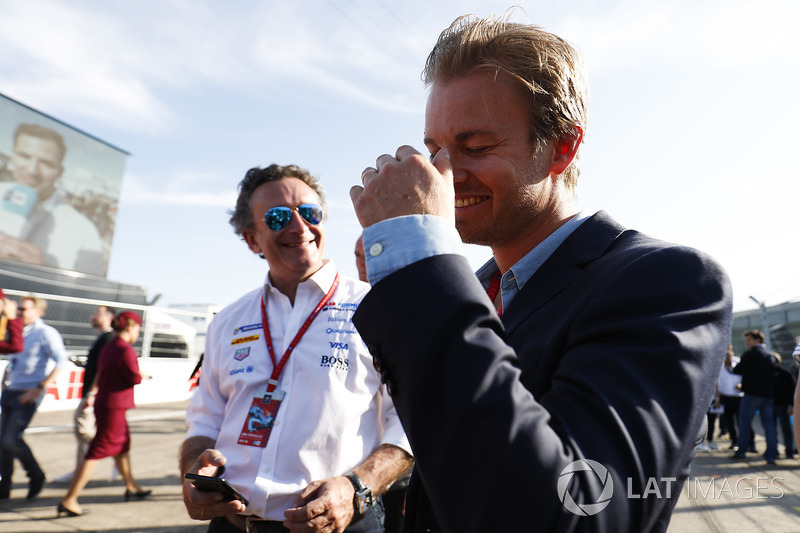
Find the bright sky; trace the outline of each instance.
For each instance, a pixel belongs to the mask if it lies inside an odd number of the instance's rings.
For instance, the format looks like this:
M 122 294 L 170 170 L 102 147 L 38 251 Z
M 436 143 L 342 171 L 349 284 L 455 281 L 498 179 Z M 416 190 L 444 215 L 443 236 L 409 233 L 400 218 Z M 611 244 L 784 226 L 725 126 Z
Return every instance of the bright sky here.
M 226 211 L 234 205 L 237 185 L 249 167 L 293 163 L 309 168 L 325 184 L 330 210 L 326 253 L 345 274 L 356 276 L 352 247 L 360 231 L 348 190 L 377 157 L 407 143 L 422 151 L 425 92 L 419 77 L 426 57 L 439 32 L 461 13 L 502 14 L 510 1 L 476 0 L 300 0 L 296 1 L 128 0 L 0 0 L 0 92 L 132 153 L 126 167 L 108 278 L 147 287 L 149 295 L 163 294 L 159 304 L 186 303 L 226 304 L 262 283 L 267 267 L 231 232 Z M 580 208 L 606 210 L 621 223 L 662 239 L 701 248 L 722 263 L 733 280 L 736 311 L 755 307 L 751 295 L 769 305 L 800 299 L 797 241 L 800 181 L 795 163 L 798 144 L 800 60 L 800 3 L 793 0 L 581 0 L 550 2 L 528 0 L 513 19 L 538 24 L 574 43 L 586 55 L 591 83 L 590 115 L 579 186 Z M 467 253 L 476 268 L 488 255 L 487 249 L 474 247 Z

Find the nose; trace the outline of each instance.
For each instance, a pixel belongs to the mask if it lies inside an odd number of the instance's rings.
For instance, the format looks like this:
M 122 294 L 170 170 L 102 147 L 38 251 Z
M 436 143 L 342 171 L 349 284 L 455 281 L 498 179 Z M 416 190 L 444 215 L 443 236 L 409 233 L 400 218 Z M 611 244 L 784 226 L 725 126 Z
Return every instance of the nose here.
M 33 157 L 23 157 L 15 161 L 15 166 L 19 167 L 23 170 L 29 173 L 33 173 L 38 171 L 40 165 L 37 159 Z
M 436 153 L 432 159 L 432 163 L 439 169 L 443 159 L 447 159 L 449 165 L 452 169 L 454 184 L 466 182 L 468 174 L 461 159 L 458 156 L 456 151 L 452 152 L 447 149 L 441 149 Z
M 291 217 L 286 227 L 291 231 L 301 233 L 305 231 L 306 227 L 306 223 L 303 219 L 299 213 L 298 209 L 291 209 Z

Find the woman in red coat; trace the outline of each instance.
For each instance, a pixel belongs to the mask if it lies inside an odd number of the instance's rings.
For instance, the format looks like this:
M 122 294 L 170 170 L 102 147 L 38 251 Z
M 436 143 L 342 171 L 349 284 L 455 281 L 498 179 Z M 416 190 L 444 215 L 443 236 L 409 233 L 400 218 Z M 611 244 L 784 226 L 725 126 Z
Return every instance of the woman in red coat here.
M 130 435 L 125 412 L 134 406 L 133 386 L 142 381 L 136 353 L 132 346 L 138 338 L 141 330 L 141 318 L 134 312 L 126 311 L 117 315 L 112 324 L 117 336 L 104 347 L 99 356 L 97 374 L 90 395 L 94 395 L 94 409 L 97 427 L 96 435 L 90 444 L 84 460 L 76 471 L 67 494 L 57 507 L 57 515 L 76 516 L 86 513 L 78 503 L 78 495 L 88 482 L 95 470 L 98 461 L 103 458 L 113 457 L 117 468 L 126 483 L 125 500 L 141 499 L 149 495 L 151 491 L 142 489 L 133 478 L 129 459 Z
M 24 349 L 24 341 L 22 333 L 23 327 L 23 323 L 22 318 L 17 316 L 17 305 L 15 301 L 6 298 L 2 288 L 0 288 L 0 354 L 10 354 L 22 352 Z

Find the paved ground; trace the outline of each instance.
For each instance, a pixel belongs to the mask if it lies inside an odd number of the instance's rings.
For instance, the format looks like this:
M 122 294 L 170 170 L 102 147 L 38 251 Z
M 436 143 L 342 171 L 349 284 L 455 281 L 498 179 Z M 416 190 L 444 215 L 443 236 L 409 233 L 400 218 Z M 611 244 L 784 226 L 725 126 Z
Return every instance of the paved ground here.
M 177 451 L 185 432 L 184 419 L 185 403 L 142 406 L 128 413 L 132 434 L 131 460 L 134 476 L 141 485 L 154 491 L 152 498 L 142 501 L 123 502 L 125 487 L 121 480 L 108 481 L 112 469 L 113 459 L 101 460 L 93 479 L 80 497 L 81 505 L 91 512 L 81 517 L 56 519 L 56 506 L 66 492 L 67 484 L 48 483 L 39 497 L 31 502 L 26 501 L 27 477 L 18 462 L 14 475 L 11 499 L 0 503 L 0 532 L 131 532 L 200 533 L 206 530 L 204 523 L 191 520 L 186 513 L 182 501 L 177 465 Z M 51 480 L 75 468 L 76 442 L 71 429 L 71 413 L 62 411 L 37 413 L 26 435 L 26 439 Z
M 140 484 L 154 491 L 152 499 L 127 503 L 123 501 L 124 486 L 120 480 L 108 481 L 112 463 L 111 458 L 101 462 L 94 477 L 81 496 L 81 504 L 92 512 L 82 517 L 55 519 L 55 508 L 66 491 L 66 485 L 48 484 L 38 499 L 26 502 L 27 479 L 19 467 L 15 473 L 11 500 L 0 501 L 0 532 L 130 532 L 200 533 L 206 530 L 205 524 L 188 519 L 183 506 L 177 468 L 177 449 L 184 436 L 183 413 L 186 403 L 141 406 L 129 413 L 133 439 L 131 454 L 134 474 Z M 670 528 L 670 533 L 724 532 L 729 533 L 800 533 L 800 459 L 779 460 L 777 465 L 769 466 L 758 454 L 751 454 L 745 462 L 730 461 L 731 451 L 699 452 L 693 464 L 693 476 L 681 494 Z M 71 412 L 49 412 L 37 414 L 26 437 L 50 479 L 54 478 L 74 468 L 75 442 L 71 432 Z M 720 438 L 717 443 L 723 450 L 731 443 Z M 760 437 L 756 445 L 762 453 L 766 445 Z
M 719 439 L 717 443 L 722 451 L 699 452 L 692 465 L 692 475 L 682 493 L 669 528 L 670 533 L 720 532 L 735 533 L 757 532 L 794 533 L 800 532 L 800 459 L 779 459 L 775 465 L 768 465 L 760 454 L 748 454 L 747 461 L 731 461 L 730 441 Z M 762 453 L 766 448 L 763 438 L 756 438 L 757 449 Z M 783 445 L 778 447 L 783 453 Z

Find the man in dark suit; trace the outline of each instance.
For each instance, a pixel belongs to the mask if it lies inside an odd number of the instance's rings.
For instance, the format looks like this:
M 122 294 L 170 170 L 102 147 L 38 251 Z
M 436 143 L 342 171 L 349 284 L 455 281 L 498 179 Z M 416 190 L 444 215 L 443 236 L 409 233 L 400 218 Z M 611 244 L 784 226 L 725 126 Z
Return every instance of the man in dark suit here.
M 767 448 L 764 456 L 768 464 L 775 464 L 778 455 L 774 411 L 775 379 L 775 360 L 764 344 L 764 335 L 760 330 L 754 329 L 744 333 L 745 340 L 748 350 L 743 353 L 739 364 L 732 371 L 742 376 L 742 383 L 741 387 L 744 394 L 740 403 L 739 420 L 739 433 L 738 448 L 733 457 L 735 459 L 744 459 L 748 448 L 747 444 L 750 440 L 752 418 L 759 411 L 765 434 Z
M 470 17 L 459 19 L 442 34 L 427 62 L 424 78 L 430 88 L 424 129 L 429 158 L 406 146 L 377 159 L 376 168 L 367 168 L 351 194 L 362 227 L 371 289 L 353 319 L 390 390 L 418 462 L 408 491 L 406 531 L 480 532 L 563 531 L 664 531 L 686 478 L 694 447 L 705 432 L 706 413 L 730 336 L 731 291 L 727 276 L 714 261 L 698 251 L 658 241 L 622 227 L 605 213 L 578 213 L 574 203 L 578 173 L 577 156 L 586 123 L 586 76 L 580 54 L 564 40 L 533 26 Z M 474 276 L 460 251 L 462 241 L 490 246 L 494 257 Z

